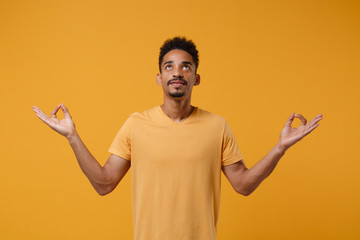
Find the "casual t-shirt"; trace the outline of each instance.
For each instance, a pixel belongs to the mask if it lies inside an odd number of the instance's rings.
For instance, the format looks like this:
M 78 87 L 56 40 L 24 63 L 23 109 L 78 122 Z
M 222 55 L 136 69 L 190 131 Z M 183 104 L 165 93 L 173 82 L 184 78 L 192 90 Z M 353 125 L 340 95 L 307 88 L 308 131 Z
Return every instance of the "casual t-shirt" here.
M 142 113 L 133 113 L 126 121 L 116 136 L 109 150 L 110 153 L 131 161 L 131 176 L 134 240 L 215 240 L 220 207 L 221 167 L 242 160 L 242 156 L 230 128 L 224 118 L 195 107 L 190 116 L 181 123 L 177 123 L 172 120 L 158 106 Z

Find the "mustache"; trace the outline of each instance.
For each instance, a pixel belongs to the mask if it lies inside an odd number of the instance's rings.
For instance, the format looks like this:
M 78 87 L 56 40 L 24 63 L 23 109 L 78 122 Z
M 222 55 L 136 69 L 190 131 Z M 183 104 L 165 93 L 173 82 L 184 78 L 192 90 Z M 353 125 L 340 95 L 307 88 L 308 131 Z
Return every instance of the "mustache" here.
M 167 82 L 167 86 L 168 86 L 174 81 L 180 81 L 185 85 L 187 85 L 187 81 L 183 80 L 185 79 L 179 78 L 175 78 L 173 79 L 172 79 Z

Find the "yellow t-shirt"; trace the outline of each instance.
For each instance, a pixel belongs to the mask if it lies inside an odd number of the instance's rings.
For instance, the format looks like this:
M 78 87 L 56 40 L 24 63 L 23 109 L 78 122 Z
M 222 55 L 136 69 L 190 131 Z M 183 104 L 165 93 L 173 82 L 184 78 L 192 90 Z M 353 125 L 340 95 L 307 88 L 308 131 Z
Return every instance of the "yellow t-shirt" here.
M 116 136 L 109 150 L 110 153 L 131 161 L 131 171 L 132 203 L 134 234 L 134 240 L 215 240 L 219 215 L 220 203 L 221 167 L 242 160 L 242 156 L 230 128 L 223 117 L 195 108 L 189 117 L 181 123 L 177 123 L 172 120 L 158 106 L 142 113 L 133 113 L 126 121 Z

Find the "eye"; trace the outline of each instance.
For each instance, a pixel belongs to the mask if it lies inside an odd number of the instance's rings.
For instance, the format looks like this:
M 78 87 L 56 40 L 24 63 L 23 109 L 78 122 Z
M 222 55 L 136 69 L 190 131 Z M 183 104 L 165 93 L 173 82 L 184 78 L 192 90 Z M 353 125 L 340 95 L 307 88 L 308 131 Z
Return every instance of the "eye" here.
M 184 65 L 183 68 L 184 69 L 188 70 L 189 69 L 191 68 L 187 65 Z
M 172 66 L 171 65 L 167 65 L 164 67 L 165 69 L 166 70 L 172 69 Z

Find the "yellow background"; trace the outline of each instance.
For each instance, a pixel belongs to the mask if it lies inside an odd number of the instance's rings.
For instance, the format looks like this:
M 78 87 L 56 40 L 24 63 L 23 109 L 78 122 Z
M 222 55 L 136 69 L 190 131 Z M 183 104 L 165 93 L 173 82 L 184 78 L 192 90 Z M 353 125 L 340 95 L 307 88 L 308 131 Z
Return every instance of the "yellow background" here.
M 32 111 L 32 106 L 37 105 L 49 114 L 56 105 L 62 102 L 68 107 L 83 141 L 102 165 L 109 156 L 107 150 L 126 117 L 134 111 L 142 111 L 162 103 L 162 88 L 155 84 L 159 48 L 165 39 L 178 35 L 184 35 L 194 40 L 200 52 L 200 64 L 201 84 L 193 90 L 192 104 L 225 117 L 233 130 L 248 167 L 252 166 L 276 144 L 280 132 L 288 116 L 294 111 L 310 119 L 320 113 L 325 114 L 320 127 L 288 151 L 270 177 L 249 197 L 238 196 L 223 175 L 221 210 L 218 231 L 218 240 L 287 239 L 360 239 L 359 151 L 360 7 L 360 1 L 238 1 L 234 0 L 212 1 L 32 1 L 0 1 L 0 99 L 1 103 L 0 146 L 1 154 L 0 181 L 0 239 L 132 239 L 132 225 L 130 187 L 130 171 L 112 194 L 102 197 L 98 196 L 82 173 L 66 140 L 41 122 Z

